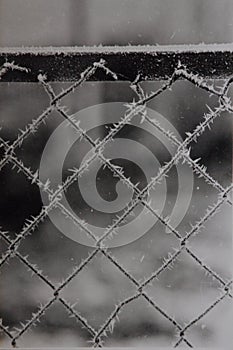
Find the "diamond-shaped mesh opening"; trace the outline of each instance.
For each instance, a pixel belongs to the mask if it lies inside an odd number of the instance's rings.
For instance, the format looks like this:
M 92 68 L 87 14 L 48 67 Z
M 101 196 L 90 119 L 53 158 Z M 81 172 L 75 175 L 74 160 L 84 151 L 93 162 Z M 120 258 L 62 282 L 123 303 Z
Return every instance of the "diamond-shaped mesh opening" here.
M 99 255 L 93 259 L 83 271 L 69 283 L 69 285 L 62 290 L 61 294 L 65 299 L 69 300 L 72 304 L 76 304 L 77 308 L 86 319 L 97 329 L 102 325 L 112 312 L 113 306 L 118 304 L 120 300 L 131 296 L 134 291 L 134 287 L 127 277 L 123 274 L 104 256 Z M 95 289 L 91 287 L 95 285 Z
M 49 277 L 53 283 L 59 283 L 63 278 L 69 274 L 73 267 L 79 265 L 84 258 L 91 252 L 91 248 L 90 248 L 76 244 L 58 230 L 48 217 L 46 218 L 43 223 L 40 224 L 35 233 L 27 237 L 20 245 L 20 250 L 23 255 L 27 255 L 30 248 L 30 261 L 40 267 L 45 275 Z

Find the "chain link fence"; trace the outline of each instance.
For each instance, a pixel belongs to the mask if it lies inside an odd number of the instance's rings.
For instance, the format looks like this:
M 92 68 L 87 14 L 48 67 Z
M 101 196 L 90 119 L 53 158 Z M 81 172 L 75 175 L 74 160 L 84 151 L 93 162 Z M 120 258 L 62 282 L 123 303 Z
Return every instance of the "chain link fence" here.
M 175 58 L 169 68 L 171 72 L 167 76 L 167 68 L 160 67 L 161 72 L 156 72 L 158 79 L 165 79 L 164 83 L 158 90 L 148 93 L 143 90 L 141 82 L 147 80 L 146 74 L 140 68 L 129 85 L 138 98 L 127 104 L 127 111 L 110 130 L 105 138 L 95 141 L 67 111 L 66 107 L 62 105 L 63 98 L 72 93 L 84 83 L 92 79 L 127 80 L 125 75 L 112 69 L 114 59 L 114 55 L 110 57 L 110 66 L 106 55 L 88 66 L 83 58 L 82 66 L 86 66 L 76 79 L 77 72 L 69 79 L 68 68 L 66 67 L 66 80 L 76 80 L 70 86 L 58 93 L 54 91 L 51 80 L 56 80 L 56 76 L 51 77 L 50 72 L 38 69 L 40 65 L 39 55 L 34 57 L 37 67 L 32 72 L 33 56 L 28 65 L 15 55 L 14 60 L 4 61 L 0 69 L 0 77 L 2 81 L 20 80 L 25 81 L 35 80 L 44 87 L 50 101 L 48 107 L 21 130 L 12 143 L 0 136 L 1 148 L 4 152 L 0 161 L 0 171 L 9 163 L 48 196 L 49 204 L 42 207 L 38 215 L 27 220 L 20 232 L 18 232 L 13 240 L 4 229 L 0 230 L 0 238 L 8 246 L 1 256 L 0 269 L 6 264 L 11 264 L 11 260 L 14 256 L 45 284 L 51 289 L 51 298 L 44 304 L 39 306 L 37 311 L 32 314 L 30 319 L 15 330 L 10 329 L 5 323 L 3 314 L 0 328 L 6 337 L 10 339 L 12 346 L 16 347 L 20 338 L 39 321 L 43 322 L 43 316 L 53 304 L 60 303 L 66 310 L 69 316 L 74 317 L 89 333 L 89 342 L 94 347 L 103 347 L 106 339 L 111 337 L 116 323 L 121 322 L 120 313 L 129 304 L 141 298 L 174 328 L 176 336 L 173 346 L 185 345 L 189 347 L 195 347 L 194 343 L 189 339 L 189 330 L 226 299 L 232 300 L 232 280 L 224 278 L 192 250 L 192 238 L 203 231 L 205 224 L 210 221 L 224 204 L 232 205 L 231 193 L 232 185 L 225 188 L 207 172 L 206 167 L 197 159 L 193 159 L 190 155 L 190 146 L 200 138 L 224 112 L 233 113 L 232 102 L 228 94 L 232 80 L 229 61 L 220 59 L 220 65 L 226 65 L 215 74 L 224 79 L 219 86 L 206 81 L 205 76 L 197 74 L 197 67 L 201 65 L 202 60 L 208 67 L 208 62 L 202 52 L 193 53 L 195 58 L 187 67 L 187 57 L 182 62 L 182 53 L 172 53 Z M 46 122 L 53 111 L 57 111 L 62 118 L 68 122 L 81 138 L 85 139 L 90 144 L 94 151 L 90 157 L 80 167 L 72 169 L 69 176 L 54 190 L 50 188 L 50 181 L 43 183 L 39 177 L 39 171 L 34 172 L 16 156 L 16 150 L 21 147 L 29 136 L 36 133 L 42 123 Z M 20 247 L 23 241 L 30 235 L 35 235 L 38 227 L 54 208 L 59 209 L 63 215 L 70 218 L 74 224 L 93 240 L 94 247 L 90 254 L 78 265 L 58 284 L 54 284 L 43 272 L 40 267 L 30 261 L 30 254 L 26 256 L 20 252 Z M 101 162 L 117 178 L 133 191 L 134 197 L 125 209 L 122 215 L 115 219 L 102 236 L 98 238 L 95 233 L 89 230 L 86 222 L 73 215 L 61 202 L 62 197 L 69 187 L 85 173 L 97 158 Z M 142 281 L 137 279 L 115 256 L 106 243 L 109 237 L 118 234 L 118 229 L 125 219 L 134 211 L 139 203 L 156 217 L 159 222 L 167 228 L 179 243 L 179 248 L 168 253 L 161 266 L 148 277 Z M 161 166 L 158 172 L 142 190 L 125 175 L 124 169 L 116 165 L 104 156 L 104 149 L 114 138 L 135 116 L 141 116 L 141 123 L 147 123 L 165 136 L 176 148 L 175 155 L 167 162 Z M 166 306 L 162 306 L 146 292 L 147 285 L 159 283 L 159 277 L 166 270 L 171 268 L 182 252 L 187 254 L 192 260 L 196 264 L 216 281 L 220 288 L 218 297 L 204 308 L 202 312 L 185 324 L 179 323 L 174 316 L 166 312 Z M 135 289 L 133 294 L 119 302 L 101 326 L 97 330 L 90 324 L 88 319 L 81 314 L 77 307 L 73 305 L 61 295 L 62 290 L 89 265 L 98 254 L 102 255 L 132 283 Z M 173 166 L 182 161 L 189 165 L 195 175 L 201 178 L 218 193 L 215 202 L 210 204 L 200 218 L 193 224 L 191 229 L 184 234 L 170 224 L 169 219 L 155 211 L 147 199 L 148 193 L 158 185 L 166 177 Z M 159 122 L 149 116 L 146 109 L 147 104 L 171 88 L 179 79 L 183 79 L 217 97 L 219 103 L 206 114 L 193 131 L 187 131 L 185 139 L 181 142 L 170 130 L 166 130 Z M 137 69 L 137 60 L 130 62 L 135 73 Z M 55 74 L 64 74 L 60 66 L 60 71 L 55 67 Z M 214 54 L 208 53 L 212 66 Z M 76 67 L 72 65 L 71 72 L 75 71 Z M 115 53 L 119 54 L 121 50 L 115 49 Z M 166 53 L 162 52 L 165 58 L 169 57 Z M 224 51 L 221 51 L 221 57 L 224 57 Z M 214 62 L 219 61 L 216 56 Z M 151 64 L 149 69 L 153 71 Z M 190 70 L 192 64 L 194 69 Z

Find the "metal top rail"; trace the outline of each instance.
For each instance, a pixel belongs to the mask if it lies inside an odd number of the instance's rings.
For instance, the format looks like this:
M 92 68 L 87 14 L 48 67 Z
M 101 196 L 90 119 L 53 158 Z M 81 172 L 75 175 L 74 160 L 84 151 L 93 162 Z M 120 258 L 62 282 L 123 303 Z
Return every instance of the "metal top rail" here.
M 18 65 L 27 67 L 30 72 L 18 71 L 13 71 L 9 72 L 2 77 L 2 82 L 38 82 L 38 74 L 46 74 L 48 81 L 74 81 L 80 78 L 80 74 L 89 66 L 101 59 L 107 60 L 107 67 L 116 73 L 120 81 L 133 81 L 139 73 L 141 80 L 161 80 L 166 79 L 172 75 L 179 62 L 195 74 L 211 79 L 226 78 L 233 75 L 233 43 L 228 44 L 211 44 L 159 46 L 111 46 L 75 47 L 42 47 L 0 48 L 0 67 L 6 62 L 13 62 Z M 106 75 L 102 70 L 98 70 L 91 76 L 89 80 L 102 81 L 111 81 L 115 79 L 110 75 Z

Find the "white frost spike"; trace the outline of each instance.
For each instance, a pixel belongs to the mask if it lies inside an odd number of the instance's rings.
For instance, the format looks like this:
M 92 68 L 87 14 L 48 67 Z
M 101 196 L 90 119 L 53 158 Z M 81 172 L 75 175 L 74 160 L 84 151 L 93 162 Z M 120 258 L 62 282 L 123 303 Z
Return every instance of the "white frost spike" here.
M 45 191 L 49 190 L 50 185 L 50 181 L 51 180 L 47 179 L 44 185 L 44 189 Z
M 114 328 L 116 321 L 114 318 L 110 323 L 109 326 L 109 330 L 112 335 Z
M 38 81 L 42 83 L 46 81 L 47 79 L 47 78 L 46 74 L 41 74 L 41 72 L 38 76 Z
M 38 180 L 39 175 L 38 170 L 34 173 L 32 180 L 31 181 L 32 184 L 37 182 Z
M 147 116 L 147 114 L 146 110 L 142 112 L 141 121 L 140 119 L 140 124 L 142 124 L 145 120 Z
M 143 255 L 140 260 L 141 264 L 142 263 L 145 257 L 145 255 Z
M 190 132 L 186 132 L 186 134 L 188 137 L 192 137 L 192 133 Z

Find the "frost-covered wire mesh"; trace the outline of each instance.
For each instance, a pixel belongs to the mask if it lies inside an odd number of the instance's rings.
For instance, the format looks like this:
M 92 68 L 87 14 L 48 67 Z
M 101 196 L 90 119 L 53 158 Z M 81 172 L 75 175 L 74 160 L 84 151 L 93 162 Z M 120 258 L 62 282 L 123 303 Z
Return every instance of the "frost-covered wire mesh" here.
M 32 72 L 37 75 L 38 84 L 43 86 L 49 98 L 49 105 L 38 117 L 32 116 L 32 120 L 20 131 L 13 142 L 0 138 L 1 148 L 4 152 L 0 162 L 1 171 L 8 164 L 26 177 L 31 184 L 36 185 L 48 196 L 49 204 L 43 207 L 38 215 L 27 220 L 19 233 L 12 239 L 2 227 L 0 233 L 1 239 L 8 246 L 1 256 L 0 267 L 11 264 L 11 259 L 14 257 L 39 279 L 51 289 L 51 297 L 42 305 L 38 305 L 38 310 L 32 313 L 29 319 L 21 323 L 17 329 L 12 329 L 5 324 L 4 313 L 1 317 L 0 329 L 11 341 L 12 347 L 16 347 L 21 337 L 39 321 L 43 324 L 43 317 L 55 303 L 59 303 L 67 310 L 67 315 L 75 318 L 89 334 L 88 344 L 94 347 L 103 347 L 106 339 L 112 337 L 115 325 L 121 321 L 121 313 L 127 305 L 139 299 L 144 299 L 148 305 L 168 323 L 172 326 L 176 335 L 176 339 L 172 345 L 176 347 L 184 344 L 189 347 L 195 347 L 195 343 L 189 339 L 189 330 L 196 325 L 199 321 L 204 322 L 207 315 L 222 304 L 225 299 L 232 299 L 232 280 L 221 276 L 215 270 L 192 250 L 192 238 L 202 232 L 206 223 L 210 221 L 224 204 L 232 205 L 231 197 L 232 185 L 225 188 L 207 172 L 206 168 L 199 159 L 192 159 L 190 153 L 192 141 L 198 142 L 200 138 L 224 112 L 233 113 L 233 107 L 228 91 L 233 80 L 232 78 L 225 79 L 221 86 L 207 83 L 203 77 L 193 73 L 180 61 L 175 68 L 172 73 L 158 90 L 148 93 L 144 91 L 140 82 L 140 72 L 134 81 L 130 82 L 130 87 L 136 94 L 137 98 L 127 104 L 127 112 L 110 129 L 106 136 L 99 140 L 93 140 L 89 134 L 81 128 L 80 123 L 68 113 L 66 108 L 62 103 L 65 97 L 77 90 L 97 72 L 101 71 L 116 81 L 121 78 L 113 71 L 109 69 L 107 60 L 101 59 L 88 67 L 80 74 L 80 78 L 65 89 L 57 93 L 47 79 L 46 73 Z M 79 136 L 89 142 L 94 151 L 91 157 L 85 160 L 81 167 L 71 169 L 70 173 L 58 187 L 54 190 L 50 188 L 50 181 L 42 182 L 37 171 L 32 171 L 16 154 L 16 150 L 23 147 L 25 141 L 32 134 L 36 134 L 41 125 L 47 121 L 54 110 L 75 129 Z M 96 159 L 108 168 L 115 177 L 119 179 L 134 192 L 134 197 L 122 214 L 109 225 L 101 237 L 97 237 L 95 233 L 89 230 L 86 222 L 73 215 L 61 202 L 62 197 L 69 187 L 85 173 Z M 72 220 L 74 224 L 93 240 L 94 247 L 90 254 L 67 275 L 60 283 L 54 284 L 44 273 L 41 268 L 30 261 L 30 250 L 26 256 L 20 251 L 21 243 L 31 235 L 36 235 L 37 229 L 41 223 L 56 207 L 61 213 Z M 118 229 L 127 216 L 131 214 L 140 203 L 160 221 L 179 242 L 179 247 L 169 251 L 161 266 L 143 280 L 138 280 L 114 255 L 114 251 L 108 248 L 107 240 L 110 236 L 118 234 Z M 143 189 L 139 189 L 125 174 L 123 169 L 104 156 L 104 148 L 134 117 L 139 115 L 142 123 L 148 123 L 151 127 L 157 129 L 176 147 L 176 151 L 169 161 L 162 165 L 157 173 Z M 202 216 L 193 224 L 191 229 L 185 233 L 181 232 L 170 224 L 169 219 L 156 212 L 147 199 L 148 193 L 158 185 L 165 177 L 169 176 L 169 170 L 180 161 L 188 164 L 196 176 L 203 178 L 206 183 L 217 191 L 216 200 L 208 206 Z M 147 293 L 146 287 L 152 284 L 156 285 L 160 283 L 160 276 L 174 265 L 181 253 L 185 253 L 192 259 L 193 263 L 197 265 L 219 285 L 219 293 L 213 302 L 206 305 L 201 312 L 184 324 L 179 323 L 175 316 L 166 311 L 166 305 L 162 305 Z M 61 293 L 92 261 L 98 255 L 102 255 L 122 274 L 134 285 L 134 292 L 130 296 L 123 298 L 116 305 L 112 305 L 112 312 L 98 329 L 94 328 L 89 321 L 79 310 L 78 305 L 72 305 Z M 217 97 L 218 104 L 206 114 L 194 130 L 188 130 L 185 138 L 181 143 L 171 131 L 167 130 L 157 121 L 148 115 L 146 107 L 149 102 L 155 99 L 173 86 L 178 79 L 185 79 L 197 87 Z M 26 75 L 31 73 L 27 66 L 18 65 L 16 58 L 15 62 L 5 62 L 0 69 L 0 79 L 8 74 L 20 72 Z M 173 274 L 176 274 L 176 269 L 172 268 Z

